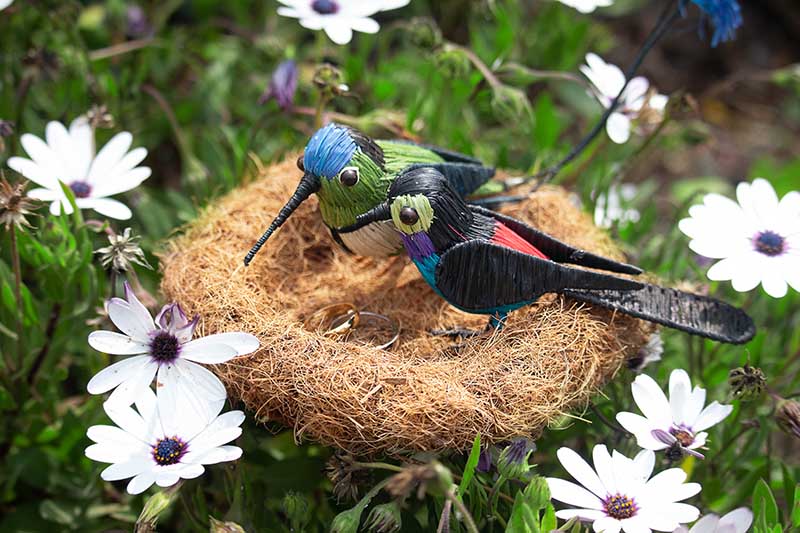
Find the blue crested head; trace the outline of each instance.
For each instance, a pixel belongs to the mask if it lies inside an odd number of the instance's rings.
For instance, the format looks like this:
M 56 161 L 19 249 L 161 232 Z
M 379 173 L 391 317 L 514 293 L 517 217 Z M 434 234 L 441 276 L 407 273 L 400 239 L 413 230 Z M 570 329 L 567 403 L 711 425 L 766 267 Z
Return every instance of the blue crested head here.
M 384 155 L 382 149 L 369 137 L 355 129 L 335 123 L 331 123 L 318 130 L 312 137 L 306 147 L 303 158 L 304 171 L 320 178 L 333 179 L 348 165 L 356 152 L 360 152 L 370 157 L 380 168 L 384 168 Z
M 330 179 L 335 178 L 349 162 L 359 148 L 351 135 L 351 129 L 332 123 L 320 129 L 313 135 L 305 149 L 303 162 L 305 171 L 319 177 Z
M 710 20 L 714 28 L 711 46 L 715 47 L 721 42 L 732 40 L 735 36 L 736 30 L 742 25 L 743 21 L 741 13 L 741 8 L 737 0 L 691 0 L 691 2 L 697 5 Z

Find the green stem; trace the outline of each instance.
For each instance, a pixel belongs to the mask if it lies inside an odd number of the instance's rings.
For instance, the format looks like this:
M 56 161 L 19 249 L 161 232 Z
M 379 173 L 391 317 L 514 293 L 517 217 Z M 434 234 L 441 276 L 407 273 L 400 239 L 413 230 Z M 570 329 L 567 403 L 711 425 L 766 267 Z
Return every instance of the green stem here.
M 471 49 L 457 45 L 452 43 L 448 43 L 448 46 L 450 46 L 461 51 L 480 72 L 493 90 L 496 90 L 503 87 L 503 84 L 491 70 Z
M 464 504 L 455 494 L 455 490 L 453 489 L 447 491 L 446 495 L 449 501 L 451 501 L 461 515 L 461 517 L 465 524 L 467 529 L 471 533 L 480 533 L 471 514 Z
M 16 231 L 16 227 L 12 225 L 10 234 L 12 263 L 15 281 L 14 290 L 14 294 L 17 311 L 16 316 L 17 348 L 17 369 L 22 368 L 24 363 L 24 353 L 25 347 L 24 338 L 23 303 L 21 295 L 22 278 Z
M 404 471 L 403 467 L 382 462 L 354 462 L 353 466 L 361 468 L 370 469 L 378 469 L 387 470 L 395 472 L 400 472 Z

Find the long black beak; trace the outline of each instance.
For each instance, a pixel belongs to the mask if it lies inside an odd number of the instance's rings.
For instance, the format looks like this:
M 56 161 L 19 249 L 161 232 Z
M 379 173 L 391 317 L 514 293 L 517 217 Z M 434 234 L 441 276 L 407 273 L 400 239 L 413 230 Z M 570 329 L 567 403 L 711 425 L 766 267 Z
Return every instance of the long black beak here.
M 388 203 L 383 203 L 364 213 L 357 216 L 355 224 L 337 229 L 338 233 L 347 233 L 355 231 L 371 223 L 380 221 L 391 220 L 392 216 L 390 207 Z
M 247 267 L 255 255 L 261 248 L 269 238 L 291 215 L 299 206 L 305 200 L 320 189 L 320 183 L 318 178 L 308 173 L 305 173 L 292 196 L 278 214 L 269 227 L 247 254 L 244 260 L 244 265 Z

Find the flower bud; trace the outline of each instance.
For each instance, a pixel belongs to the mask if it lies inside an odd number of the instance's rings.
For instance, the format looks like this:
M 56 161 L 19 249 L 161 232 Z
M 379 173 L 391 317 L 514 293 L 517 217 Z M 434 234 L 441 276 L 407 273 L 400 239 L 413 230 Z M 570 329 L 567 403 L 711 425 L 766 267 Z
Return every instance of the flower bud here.
M 781 429 L 791 436 L 800 438 L 800 405 L 797 401 L 780 398 L 776 408 L 776 420 Z
M 356 533 L 359 525 L 362 511 L 360 506 L 356 507 L 340 513 L 335 517 L 331 525 L 330 532 L 333 533 Z
M 291 60 L 286 60 L 279 64 L 273 73 L 268 86 L 257 102 L 262 105 L 269 100 L 274 98 L 281 109 L 285 111 L 289 109 L 293 106 L 294 98 L 298 82 L 298 71 L 296 63 Z
M 393 533 L 399 531 L 402 526 L 402 519 L 399 504 L 395 501 L 374 506 L 371 511 L 367 519 L 365 527 L 366 531 L 373 533 Z
M 529 463 L 529 457 L 536 448 L 534 443 L 525 438 L 517 438 L 501 452 L 497 461 L 497 468 L 500 475 L 508 479 L 520 479 L 531 470 L 532 466 Z
M 345 501 L 349 500 L 354 501 L 358 499 L 359 492 L 359 488 L 369 482 L 370 472 L 355 465 L 355 458 L 348 454 L 342 453 L 335 453 L 328 461 L 326 465 L 326 472 L 329 479 L 333 485 L 333 492 L 338 501 Z
M 425 17 L 412 18 L 407 27 L 411 43 L 420 48 L 432 50 L 441 45 L 442 41 L 442 35 L 440 30 L 436 24 L 432 19 Z
M 210 533 L 246 533 L 243 527 L 238 524 L 234 522 L 217 520 L 213 517 L 209 517 L 210 521 Z
M 171 487 L 160 491 L 148 498 L 136 522 L 135 531 L 143 533 L 155 532 L 157 522 L 161 514 L 168 509 L 177 498 L 182 483 L 179 482 Z
M 330 97 L 341 95 L 348 92 L 349 88 L 344 82 L 344 76 L 340 69 L 330 64 L 326 63 L 317 67 L 312 79 L 313 84 L 318 88 L 323 95 Z
M 287 517 L 293 531 L 304 531 L 309 521 L 309 503 L 307 497 L 301 494 L 293 492 L 289 492 L 284 496 L 283 503 L 283 510 Z
M 449 45 L 445 45 L 434 53 L 434 61 L 443 76 L 450 78 L 462 78 L 467 76 L 471 70 L 471 63 L 469 58 L 460 47 Z
M 748 364 L 743 365 L 745 366 L 730 370 L 728 382 L 731 389 L 731 394 L 733 398 L 743 401 L 750 401 L 758 399 L 762 394 L 766 387 L 766 379 L 761 369 L 756 367 L 752 367 Z
M 521 90 L 510 86 L 503 85 L 494 89 L 491 104 L 493 113 L 498 120 L 513 123 L 518 123 L 526 119 L 532 113 L 530 103 L 525 93 Z

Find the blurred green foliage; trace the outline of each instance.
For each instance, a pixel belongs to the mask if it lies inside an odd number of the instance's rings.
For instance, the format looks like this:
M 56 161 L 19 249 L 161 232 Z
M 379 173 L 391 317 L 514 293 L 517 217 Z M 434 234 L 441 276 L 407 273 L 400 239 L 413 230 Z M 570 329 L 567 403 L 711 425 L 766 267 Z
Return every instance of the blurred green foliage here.
M 0 161 L 22 153 L 18 136 L 26 131 L 41 136 L 48 120 L 70 121 L 94 106 L 105 105 L 116 127 L 98 131 L 98 146 L 120 129 L 133 132 L 135 145 L 148 147 L 153 176 L 124 199 L 135 210 L 132 224 L 150 263 L 157 266 L 161 243 L 221 194 L 252 178 L 260 167 L 300 148 L 313 130 L 319 96 L 311 80 L 316 66 L 325 59 L 339 67 L 350 93 L 332 99 L 325 111 L 376 136 L 408 136 L 468 153 L 522 175 L 535 172 L 565 153 L 601 112 L 581 81 L 552 73 L 574 73 L 588 50 L 602 53 L 614 45 L 614 36 L 605 25 L 554 2 L 474 1 L 467 13 L 468 42 L 440 44 L 435 23 L 413 19 L 441 12 L 424 2 L 381 16 L 382 30 L 378 35 L 357 34 L 350 46 L 339 47 L 275 13 L 276 2 L 142 1 L 144 27 L 132 26 L 126 1 L 20 0 L 0 15 L 0 117 L 15 123 L 16 133 L 5 139 Z M 95 531 L 133 527 L 146 498 L 125 495 L 123 484 L 100 481 L 101 466 L 84 458 L 86 427 L 105 421 L 100 398 L 87 396 L 85 383 L 110 360 L 87 347 L 86 336 L 103 321 L 102 303 L 122 282 L 103 270 L 92 251 L 107 244 L 101 222 L 87 225 L 80 215 L 51 217 L 44 206 L 31 221 L 36 229 L 16 232 L 22 275 L 21 303 L 14 298 L 11 235 L 0 234 L 0 342 L 7 380 L 0 389 L 0 528 L 4 531 Z M 800 395 L 800 296 L 794 292 L 777 301 L 758 291 L 738 295 L 725 283 L 710 283 L 675 222 L 708 191 L 732 195 L 735 180 L 766 176 L 781 194 L 797 189 L 800 161 L 765 158 L 753 165 L 750 176 L 686 176 L 671 181 L 638 173 L 636 163 L 658 150 L 670 158 L 707 139 L 697 125 L 676 119 L 646 146 L 642 138 L 618 147 L 601 139 L 560 175 L 589 209 L 614 181 L 638 181 L 640 194 L 630 202 L 641 214 L 637 223 L 617 223 L 612 229 L 638 264 L 670 281 L 686 281 L 747 309 L 757 321 L 759 335 L 745 347 L 724 346 L 666 331 L 664 363 L 650 370 L 663 385 L 672 368 L 688 368 L 693 380 L 707 388 L 711 399 L 726 401 L 728 371 L 749 362 L 766 374 L 768 392 L 752 402 L 737 402 L 733 415 L 711 431 L 709 458 L 682 465 L 704 488 L 698 500 L 704 511 L 724 512 L 745 504 L 756 511 L 755 532 L 799 529 L 797 443 L 777 431 L 771 394 Z M 552 530 L 556 522 L 541 477 L 507 480 L 476 471 L 477 455 L 448 454 L 438 458 L 460 483 L 456 492 L 436 491 L 420 502 L 412 495 L 396 510 L 385 491 L 371 490 L 400 468 L 396 462 L 357 467 L 356 501 L 337 501 L 323 470 L 333 451 L 313 444 L 296 445 L 289 430 L 250 419 L 238 444 L 246 451 L 239 463 L 211 468 L 201 479 L 185 483 L 159 518 L 164 530 L 207 531 L 211 518 L 239 523 L 248 531 L 325 531 L 347 531 L 399 517 L 403 531 L 434 531 L 446 511 L 454 532 L 465 530 L 452 505 L 463 503 L 483 531 L 535 532 Z M 631 407 L 631 372 L 622 372 L 588 411 L 547 432 L 537 443 L 535 474 L 564 476 L 553 452 L 566 445 L 587 457 L 593 444 L 604 443 L 631 456 L 637 450 L 634 441 L 602 422 Z M 256 104 L 275 66 L 286 57 L 299 61 L 301 76 L 293 112 L 282 112 L 275 103 Z M 798 108 L 796 74 L 786 69 L 774 78 L 794 92 L 784 105 Z M 137 272 L 144 289 L 156 294 L 158 269 Z M 622 16 L 643 3 L 621 1 L 607 16 Z M 493 83 L 477 66 L 476 59 L 496 78 Z

